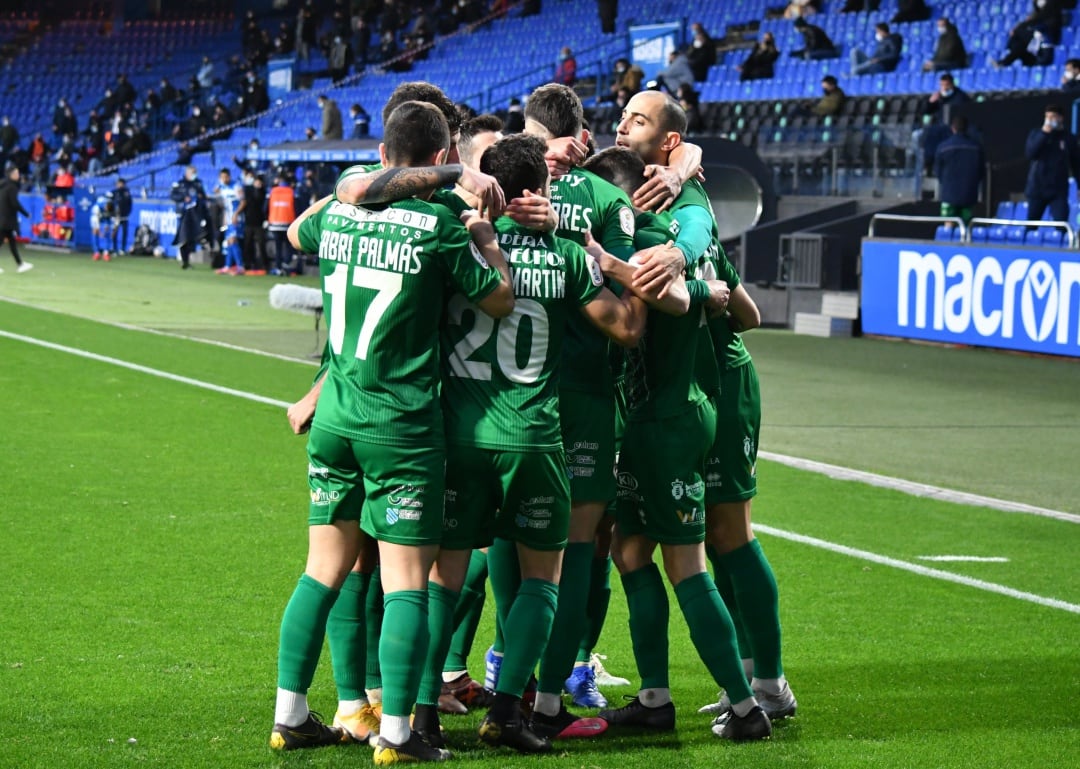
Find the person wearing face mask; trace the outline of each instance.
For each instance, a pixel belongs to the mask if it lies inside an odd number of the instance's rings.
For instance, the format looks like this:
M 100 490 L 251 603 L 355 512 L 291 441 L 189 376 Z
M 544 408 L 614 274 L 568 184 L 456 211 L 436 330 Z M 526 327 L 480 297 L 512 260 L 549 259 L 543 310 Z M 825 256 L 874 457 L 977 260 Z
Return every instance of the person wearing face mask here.
M 883 21 L 875 25 L 875 47 L 871 55 L 867 56 L 860 48 L 853 48 L 851 52 L 851 75 L 875 74 L 889 72 L 896 69 L 901 53 L 903 39 L 898 33 L 891 33 L 888 24 Z
M 693 37 L 692 43 L 687 53 L 687 57 L 695 82 L 703 82 L 707 79 L 709 68 L 716 64 L 717 56 L 715 43 L 701 24 L 696 22 L 691 25 Z
M 208 238 L 207 225 L 209 217 L 206 205 L 206 194 L 202 183 L 197 177 L 197 169 L 193 166 L 187 166 L 181 179 L 172 185 L 170 196 L 175 203 L 178 216 L 177 230 L 172 245 L 177 246 L 179 250 L 182 269 L 190 269 L 190 255 L 197 247 L 199 243 Z
M 968 55 L 962 39 L 956 27 L 949 19 L 943 17 L 938 19 L 937 24 L 938 39 L 931 59 L 923 63 L 923 68 L 925 72 L 966 68 L 968 64 Z
M 821 27 L 808 23 L 805 19 L 800 17 L 794 21 L 794 28 L 803 36 L 804 48 L 790 52 L 791 56 L 808 60 L 819 60 L 839 57 L 840 53 L 833 42 Z
M 923 115 L 933 115 L 937 117 L 938 122 L 945 122 L 948 118 L 945 108 L 964 103 L 970 100 L 970 96 L 965 91 L 958 87 L 952 74 L 946 72 L 939 77 L 939 88 L 929 96 L 923 110 Z
M 933 92 L 922 106 L 920 118 L 925 125 L 913 132 L 913 141 L 924 149 L 924 169 L 932 172 L 934 159 L 938 146 L 950 136 L 948 124 L 952 116 L 952 108 L 969 101 L 971 96 L 956 85 L 954 77 L 949 73 L 943 73 L 939 79 L 939 88 Z
M 1050 104 L 1045 108 L 1043 124 L 1030 132 L 1025 145 L 1025 154 L 1030 162 L 1025 193 L 1028 204 L 1028 220 L 1040 221 L 1048 208 L 1054 221 L 1067 221 L 1069 217 L 1068 184 L 1070 176 L 1080 177 L 1080 148 L 1075 137 L 1065 127 L 1065 108 L 1056 104 Z
M 576 80 L 576 60 L 568 46 L 563 46 L 559 52 L 555 74 L 552 82 L 558 83 L 572 88 Z
M 1063 0 L 1033 0 L 1030 12 L 1013 30 L 1025 26 L 1034 29 L 1039 29 L 1052 44 L 1060 44 L 1063 21 Z
M 1071 58 L 1065 61 L 1064 69 L 1064 73 L 1061 79 L 1062 86 L 1062 90 L 1068 94 L 1075 95 L 1080 91 L 1080 58 Z
M 774 75 L 774 64 L 780 54 L 776 46 L 774 37 L 771 33 L 767 32 L 762 35 L 761 39 L 754 47 L 742 64 L 735 67 L 740 73 L 740 81 L 760 79 L 771 79 Z
M 644 77 L 644 72 L 638 65 L 631 63 L 627 58 L 619 58 L 614 63 L 614 69 L 612 83 L 609 89 L 609 93 L 601 101 L 612 101 L 616 99 L 620 90 L 625 89 L 632 95 L 641 90 L 641 84 Z

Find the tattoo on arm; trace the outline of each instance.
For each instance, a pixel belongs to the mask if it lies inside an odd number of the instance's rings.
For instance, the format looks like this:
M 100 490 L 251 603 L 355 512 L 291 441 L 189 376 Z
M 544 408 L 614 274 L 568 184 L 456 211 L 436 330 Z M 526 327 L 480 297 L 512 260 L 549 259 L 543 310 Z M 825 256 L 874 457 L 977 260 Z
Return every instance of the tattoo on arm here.
M 378 173 L 360 196 L 359 203 L 381 203 L 404 199 L 415 195 L 429 192 L 457 181 L 461 173 L 461 166 L 457 164 L 450 165 L 421 167 L 398 167 L 390 168 Z

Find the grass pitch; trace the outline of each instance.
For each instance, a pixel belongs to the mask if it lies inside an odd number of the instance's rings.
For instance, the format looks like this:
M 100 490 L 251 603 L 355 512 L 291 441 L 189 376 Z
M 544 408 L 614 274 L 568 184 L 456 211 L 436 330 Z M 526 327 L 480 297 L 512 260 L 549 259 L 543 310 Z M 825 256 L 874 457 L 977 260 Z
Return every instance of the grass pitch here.
M 0 304 L 0 382 L 7 406 L 0 457 L 2 616 L 0 632 L 0 765 L 14 767 L 349 767 L 370 765 L 370 749 L 360 746 L 279 755 L 269 750 L 279 616 L 305 561 L 304 441 L 290 434 L 281 408 L 30 343 L 15 334 L 282 401 L 294 400 L 311 382 L 312 319 L 269 309 L 265 296 L 274 278 L 226 278 L 149 259 L 94 264 L 85 259 L 34 253 L 35 271 L 0 276 L 0 294 L 33 305 Z M 443 719 L 461 764 L 485 767 L 703 767 L 726 763 L 748 767 L 1037 767 L 1071 761 L 1080 749 L 1071 703 L 1080 689 L 1080 614 L 787 540 L 789 533 L 1079 606 L 1078 524 L 924 499 L 761 462 L 754 519 L 778 533 L 760 535 L 780 582 L 787 671 L 800 711 L 765 744 L 730 745 L 713 738 L 697 708 L 716 697 L 676 610 L 671 621 L 672 677 L 679 722 L 675 735 L 633 735 L 562 744 L 550 758 L 522 757 L 481 747 L 474 735 L 480 714 Z M 818 340 L 754 331 L 747 340 L 761 374 L 766 409 L 762 448 L 1078 513 L 1076 408 L 1080 369 L 1072 362 L 863 340 Z M 624 601 L 618 582 L 600 648 L 613 672 L 634 679 Z M 194 335 L 296 357 L 293 361 L 103 324 L 87 317 Z M 330 718 L 336 701 L 326 655 L 309 697 Z M 1004 558 L 1008 561 L 931 563 L 919 558 L 944 554 Z M 471 670 L 479 676 L 484 643 L 478 639 Z M 610 700 L 635 690 L 607 690 Z M 487 616 L 478 638 L 491 637 Z

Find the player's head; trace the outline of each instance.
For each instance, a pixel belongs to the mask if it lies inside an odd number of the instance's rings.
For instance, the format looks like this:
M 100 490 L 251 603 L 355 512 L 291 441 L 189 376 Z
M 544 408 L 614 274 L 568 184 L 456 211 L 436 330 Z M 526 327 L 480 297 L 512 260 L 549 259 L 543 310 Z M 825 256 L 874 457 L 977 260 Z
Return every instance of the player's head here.
M 583 109 L 580 99 L 572 89 L 562 84 L 551 83 L 538 88 L 530 95 L 525 108 L 525 131 L 546 140 L 556 138 L 571 137 L 582 140 L 583 124 Z
M 584 164 L 584 168 L 618 187 L 632 197 L 634 193 L 645 181 L 644 171 L 645 163 L 637 153 L 627 147 L 614 146 L 606 149 L 590 157 Z
M 480 159 L 480 170 L 494 177 L 500 185 L 507 200 L 522 197 L 525 190 L 547 195 L 549 174 L 545 159 L 546 143 L 538 137 L 527 134 L 516 134 L 507 137 L 493 144 L 486 149 Z
M 456 105 L 438 86 L 422 81 L 413 81 L 400 84 L 394 90 L 384 106 L 382 115 L 384 130 L 390 115 L 397 107 L 407 101 L 415 101 L 429 104 L 437 108 L 444 115 L 451 137 L 451 151 L 446 162 L 457 162 L 456 144 L 461 125 L 461 117 Z
M 465 121 L 462 125 L 457 145 L 460 161 L 465 165 L 478 170 L 480 158 L 486 149 L 497 141 L 502 138 L 503 121 L 495 115 L 485 114 L 476 116 Z
M 439 165 L 445 162 L 450 143 L 450 133 L 445 116 L 439 109 L 426 102 L 406 101 L 391 112 L 384 126 L 384 141 L 380 145 L 380 153 L 383 165 L 388 167 L 397 166 Z
M 185 168 L 184 173 L 185 178 L 189 181 L 194 181 L 197 177 L 198 173 L 195 166 L 190 165 Z
M 219 180 L 223 183 L 227 183 L 231 181 L 231 172 L 229 168 L 226 167 L 219 170 Z
M 633 96 L 624 109 L 617 129 L 616 144 L 634 150 L 646 163 L 666 165 L 670 153 L 680 142 L 687 128 L 686 111 L 670 96 L 660 91 L 643 91 Z

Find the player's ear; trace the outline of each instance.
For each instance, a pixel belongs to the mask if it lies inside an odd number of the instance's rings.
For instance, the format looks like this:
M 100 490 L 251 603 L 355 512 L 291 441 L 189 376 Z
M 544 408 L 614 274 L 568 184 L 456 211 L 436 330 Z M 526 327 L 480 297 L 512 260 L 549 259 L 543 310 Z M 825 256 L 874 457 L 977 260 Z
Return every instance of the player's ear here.
M 666 133 L 665 138 L 661 146 L 661 149 L 666 152 L 670 152 L 681 143 L 681 136 L 679 133 L 671 131 Z
M 380 142 L 379 146 L 379 150 L 380 162 L 383 167 L 388 167 L 388 162 L 386 153 L 385 144 Z
M 582 144 L 588 147 L 590 135 L 590 130 L 583 128 L 581 133 L 580 140 Z
M 448 149 L 441 149 L 434 154 L 433 159 L 433 165 L 439 166 L 446 163 L 449 151 Z

